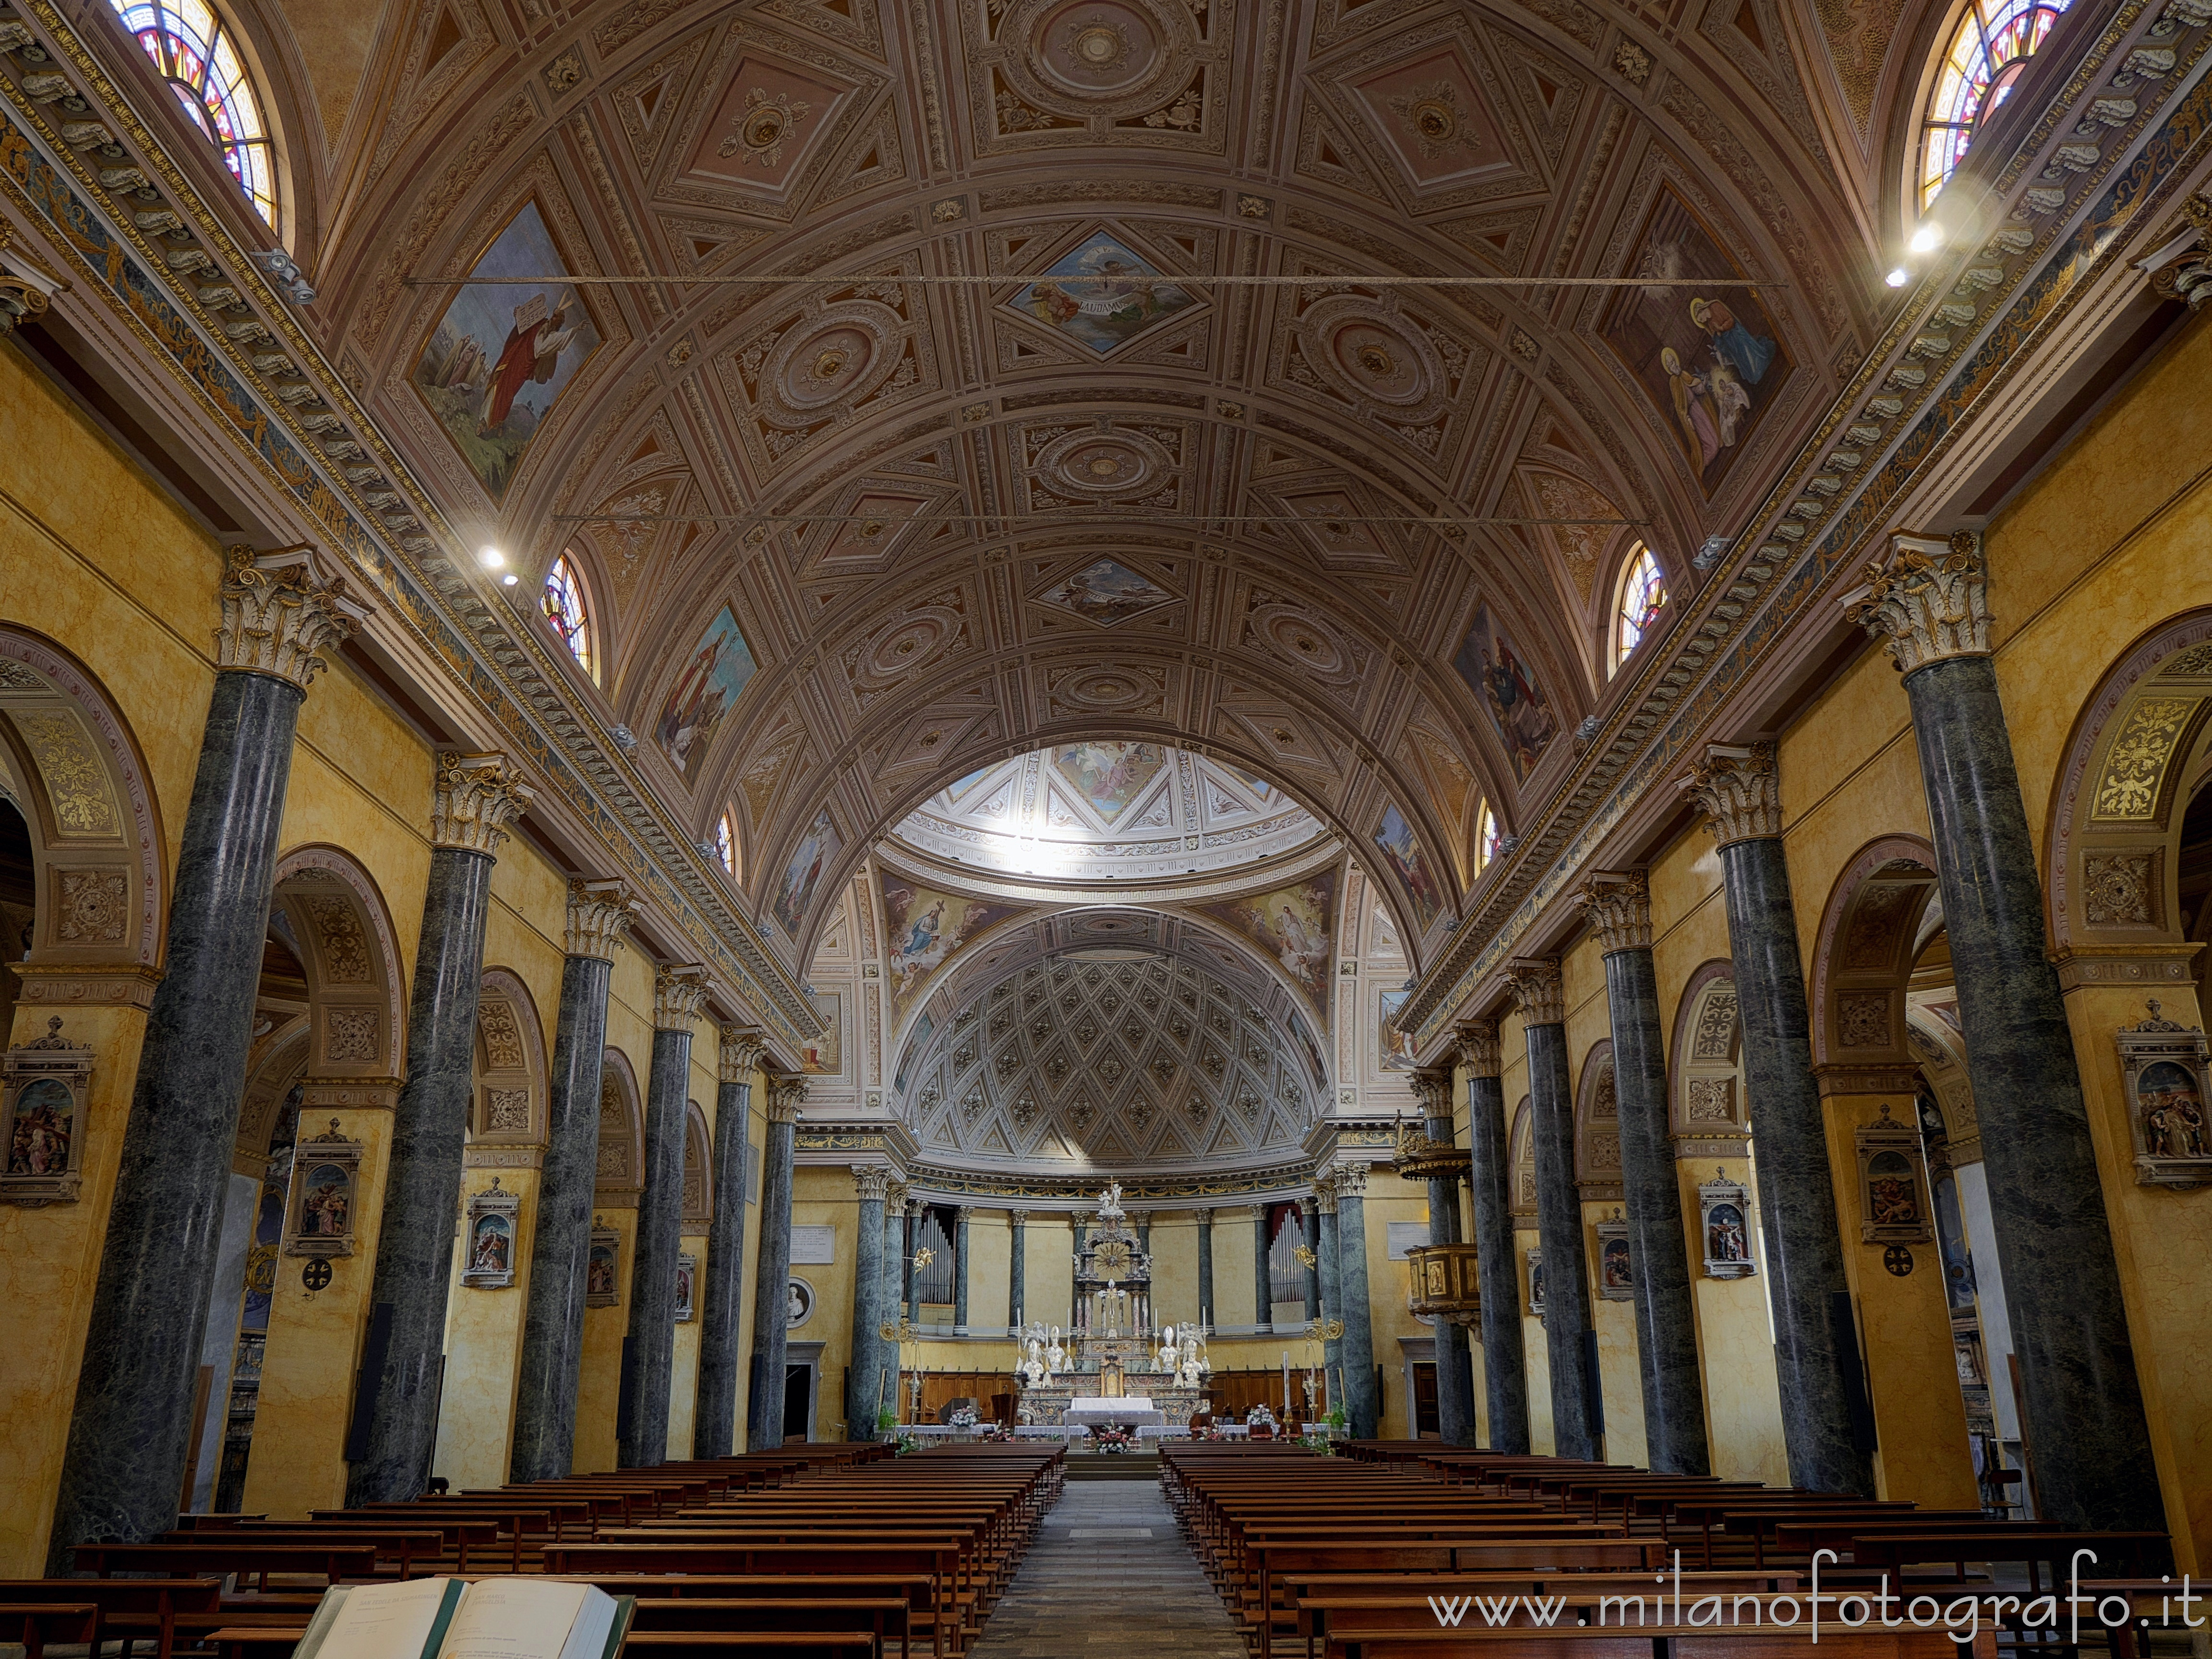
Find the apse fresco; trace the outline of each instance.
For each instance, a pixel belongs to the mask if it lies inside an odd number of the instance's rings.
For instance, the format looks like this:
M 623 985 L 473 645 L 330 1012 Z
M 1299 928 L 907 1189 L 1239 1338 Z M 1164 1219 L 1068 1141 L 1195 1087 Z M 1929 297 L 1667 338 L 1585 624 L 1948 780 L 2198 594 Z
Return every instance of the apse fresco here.
M 417 392 L 492 499 L 501 500 L 543 421 L 601 341 L 573 285 L 556 281 L 538 285 L 470 286 L 460 288 L 416 360 L 411 378 Z M 471 268 L 472 278 L 565 276 L 569 269 L 557 251 L 535 201 L 525 204 Z
M 842 841 L 826 809 L 820 812 L 794 851 L 780 884 L 772 908 L 775 919 L 787 933 L 795 936 L 808 909 L 825 866 L 837 856 L 842 848 Z
M 1000 921 L 1020 912 L 1024 907 L 977 900 L 925 887 L 886 872 L 880 879 L 888 942 L 888 968 L 895 1009 L 902 1017 L 951 955 Z
M 1443 897 L 1418 839 L 1394 802 L 1388 806 L 1374 841 L 1413 903 L 1418 929 L 1425 933 L 1443 906 Z
M 709 748 L 711 737 L 725 714 L 757 670 L 756 661 L 731 610 L 726 605 L 710 623 L 669 696 L 656 722 L 655 737 L 672 764 L 689 780 Z
M 1008 303 L 1009 307 L 1077 341 L 1103 356 L 1197 301 L 1186 289 L 1164 279 L 1155 266 L 1103 229 L 1066 254 Z
M 1107 824 L 1112 824 L 1164 769 L 1168 761 L 1164 747 L 1147 743 L 1107 741 L 1062 745 L 1053 751 L 1054 769 L 1081 794 Z
M 1559 729 L 1557 717 L 1538 684 L 1528 661 L 1485 606 L 1480 609 L 1454 659 L 1454 665 L 1489 714 L 1494 730 L 1510 757 L 1517 779 L 1526 781 Z
M 1598 331 L 1652 400 L 1709 496 L 1723 483 L 1766 410 L 1772 406 L 1794 368 L 1777 328 L 1754 289 L 1736 287 L 1654 286 L 1620 289 Z M 1662 189 L 1636 247 L 1634 276 L 1669 280 L 1739 278 L 1745 274 L 1718 246 L 1680 198 Z
M 1327 1008 L 1336 872 L 1332 870 L 1310 878 L 1265 894 L 1202 905 L 1198 908 L 1252 941 L 1304 991 L 1316 1011 Z
M 1148 579 L 1109 558 L 1098 560 L 1043 594 L 1043 602 L 1060 606 L 1089 621 L 1109 628 L 1171 600 L 1174 596 Z

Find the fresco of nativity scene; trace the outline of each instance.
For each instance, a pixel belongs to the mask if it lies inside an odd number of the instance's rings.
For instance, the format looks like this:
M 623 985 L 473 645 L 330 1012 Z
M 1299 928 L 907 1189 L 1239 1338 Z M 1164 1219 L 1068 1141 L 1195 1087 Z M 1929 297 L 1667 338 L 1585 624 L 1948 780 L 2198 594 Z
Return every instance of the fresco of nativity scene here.
M 412 377 L 416 392 L 493 501 L 502 499 L 538 428 L 601 340 L 573 286 L 558 279 L 532 285 L 489 284 L 483 278 L 562 277 L 568 271 L 535 202 L 526 204 L 471 268 L 472 285 L 459 289 L 416 361 Z

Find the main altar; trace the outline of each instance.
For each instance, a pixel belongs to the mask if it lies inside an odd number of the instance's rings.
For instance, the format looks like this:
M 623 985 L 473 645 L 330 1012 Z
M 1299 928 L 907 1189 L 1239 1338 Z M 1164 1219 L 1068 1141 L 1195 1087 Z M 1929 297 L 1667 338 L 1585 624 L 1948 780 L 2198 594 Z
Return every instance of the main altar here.
M 1067 1330 L 1035 1322 L 1024 1332 L 1019 1417 L 1024 1424 L 1089 1428 L 1109 1425 L 1182 1431 L 1206 1399 L 1206 1334 L 1196 1326 L 1157 1329 L 1152 1325 L 1152 1259 L 1128 1225 L 1117 1182 L 1102 1193 L 1093 1226 L 1074 1258 L 1074 1302 Z

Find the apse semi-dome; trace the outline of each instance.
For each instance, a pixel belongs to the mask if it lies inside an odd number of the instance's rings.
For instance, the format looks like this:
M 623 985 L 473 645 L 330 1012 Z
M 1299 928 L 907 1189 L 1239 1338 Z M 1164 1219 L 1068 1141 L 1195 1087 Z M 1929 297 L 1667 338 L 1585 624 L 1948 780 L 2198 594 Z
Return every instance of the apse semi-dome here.
M 928 800 L 897 826 L 891 839 L 919 852 L 982 869 L 1069 882 L 1163 880 L 1220 871 L 1294 852 L 1325 836 L 1324 825 L 1273 785 L 1233 766 L 1149 740 L 1104 740 L 1060 744 L 972 772 Z

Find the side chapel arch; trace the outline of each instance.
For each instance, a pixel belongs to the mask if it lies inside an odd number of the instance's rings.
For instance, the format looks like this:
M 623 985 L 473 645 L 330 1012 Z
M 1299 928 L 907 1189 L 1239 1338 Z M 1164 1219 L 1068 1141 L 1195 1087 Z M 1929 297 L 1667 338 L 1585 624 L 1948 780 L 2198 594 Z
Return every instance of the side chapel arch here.
M 595 1182 L 595 1202 L 634 1207 L 643 1188 L 645 1166 L 641 1098 L 635 1072 L 625 1054 L 611 1047 L 604 1053 Z
M 1624 1190 L 1617 1086 L 1611 1039 L 1602 1039 L 1592 1046 L 1584 1059 L 1577 1093 L 1575 1128 L 1575 1176 L 1579 1198 L 1590 1201 L 1622 1200 Z
M 501 966 L 485 970 L 481 984 L 476 1048 L 476 1089 L 471 1119 L 471 1145 L 542 1145 L 546 1137 L 549 1094 L 544 1028 L 527 987 L 518 975 Z

